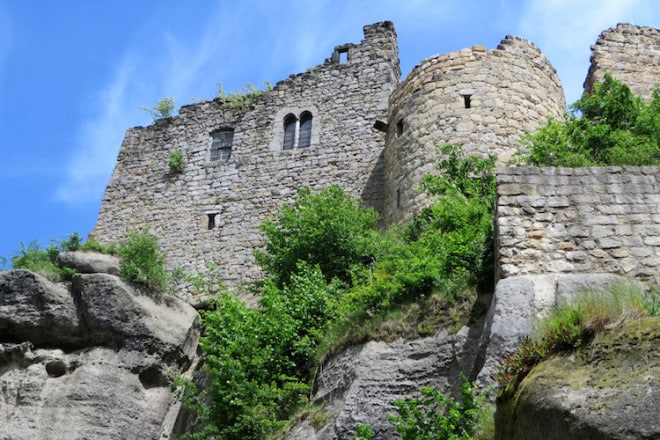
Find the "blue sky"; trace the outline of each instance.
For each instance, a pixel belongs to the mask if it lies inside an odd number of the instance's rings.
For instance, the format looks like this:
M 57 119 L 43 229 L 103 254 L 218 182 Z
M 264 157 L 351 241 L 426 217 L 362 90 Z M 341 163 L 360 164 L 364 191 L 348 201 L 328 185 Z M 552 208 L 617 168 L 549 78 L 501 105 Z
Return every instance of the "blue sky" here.
M 85 238 L 95 223 L 104 188 L 110 178 L 124 133 L 130 127 L 149 124 L 152 117 L 139 106 L 152 106 L 163 97 L 173 97 L 178 106 L 215 96 L 219 80 L 227 92 L 239 90 L 247 81 L 261 86 L 264 81 L 278 81 L 323 62 L 335 46 L 362 40 L 362 25 L 390 19 L 397 29 L 403 76 L 424 58 L 480 44 L 492 49 L 507 34 L 523 37 L 539 46 L 559 72 L 569 103 L 578 99 L 589 63 L 590 48 L 601 31 L 620 22 L 660 27 L 660 3 L 656 0 L 353 0 L 262 1 L 256 0 L 138 0 L 0 0 L 0 256 L 9 256 L 23 243 L 35 239 L 45 245 L 76 230 Z

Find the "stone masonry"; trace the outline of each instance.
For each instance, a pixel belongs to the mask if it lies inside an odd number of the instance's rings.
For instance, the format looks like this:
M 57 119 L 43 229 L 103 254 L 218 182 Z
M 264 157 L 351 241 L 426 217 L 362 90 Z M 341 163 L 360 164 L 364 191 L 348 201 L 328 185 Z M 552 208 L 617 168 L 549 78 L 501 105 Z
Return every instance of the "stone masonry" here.
M 562 118 L 566 108 L 562 86 L 552 65 L 535 45 L 522 39 L 507 35 L 496 49 L 487 51 L 482 45 L 452 53 L 436 56 L 423 60 L 396 89 L 390 98 L 388 139 L 385 151 L 385 167 L 386 173 L 383 218 L 386 225 L 407 223 L 427 202 L 427 196 L 418 190 L 422 177 L 433 172 L 440 157 L 438 147 L 448 143 L 462 145 L 466 153 L 482 155 L 495 154 L 503 164 L 518 149 L 521 136 L 534 131 L 547 122 L 547 117 Z
M 612 273 L 624 275 L 660 284 L 660 167 L 546 168 L 509 168 L 498 169 L 497 184 L 498 196 L 496 220 L 499 278 L 517 275 L 555 273 Z
M 382 205 L 382 154 L 385 144 L 385 134 L 372 129 L 375 121 L 386 117 L 389 96 L 400 76 L 396 33 L 391 22 L 383 22 L 364 27 L 364 42 L 339 46 L 324 64 L 280 82 L 269 92 L 265 92 L 257 102 L 239 109 L 219 100 L 181 107 L 178 117 L 149 126 L 130 129 L 124 139 L 113 175 L 104 195 L 93 237 L 102 242 L 120 242 L 129 231 L 147 228 L 158 237 L 170 268 L 179 266 L 191 271 L 205 271 L 205 263 L 215 263 L 229 284 L 256 279 L 260 272 L 253 264 L 252 252 L 264 242 L 258 226 L 284 203 L 291 203 L 299 187 L 318 189 L 337 184 L 376 209 Z M 168 167 L 168 154 L 180 149 L 185 157 L 185 168 L 182 174 L 171 174 Z M 230 132 L 233 137 L 215 161 L 212 153 L 214 134 Z M 311 114 L 310 147 L 301 148 L 302 121 L 305 114 Z M 285 125 L 290 118 L 295 122 L 291 132 L 296 139 L 293 149 L 283 149 Z M 348 59 L 340 63 L 343 54 Z
M 651 98 L 653 90 L 658 85 L 660 76 L 660 30 L 649 27 L 643 27 L 626 24 L 620 24 L 601 33 L 596 43 L 592 48 L 591 65 L 584 84 L 585 91 L 591 91 L 595 82 L 602 80 L 605 72 L 609 72 L 613 77 L 629 85 L 633 93 L 647 99 Z
M 391 21 L 364 26 L 364 41 L 337 46 L 323 64 L 284 80 L 252 102 L 238 107 L 220 99 L 181 107 L 178 116 L 127 131 L 119 153 L 115 170 L 106 190 L 92 237 L 103 243 L 121 242 L 129 231 L 148 229 L 158 237 L 169 267 L 204 272 L 208 262 L 216 265 L 229 286 L 257 279 L 261 274 L 251 255 L 265 240 L 257 227 L 286 203 L 291 203 L 300 186 L 318 190 L 336 183 L 380 213 L 383 226 L 406 224 L 429 200 L 418 188 L 422 177 L 434 171 L 439 158 L 438 147 L 446 143 L 462 145 L 470 154 L 496 154 L 501 165 L 518 149 L 521 136 L 542 126 L 549 117 L 562 118 L 566 106 L 556 70 L 534 44 L 508 35 L 493 51 L 479 46 L 425 59 L 401 83 L 396 32 Z M 500 277 L 526 273 L 608 271 L 657 280 L 659 223 L 658 169 L 649 168 L 523 170 L 505 167 L 499 176 L 500 194 L 498 210 Z M 647 97 L 658 80 L 660 33 L 655 29 L 621 25 L 602 33 L 594 49 L 587 87 L 607 69 Z M 186 163 L 181 174 L 169 171 L 168 158 L 173 151 L 182 151 Z

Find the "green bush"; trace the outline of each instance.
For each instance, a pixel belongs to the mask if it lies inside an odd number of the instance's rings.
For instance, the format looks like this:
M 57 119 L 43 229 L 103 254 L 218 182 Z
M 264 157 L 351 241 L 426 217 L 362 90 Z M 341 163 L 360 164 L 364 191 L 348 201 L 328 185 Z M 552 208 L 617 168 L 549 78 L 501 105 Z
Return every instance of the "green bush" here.
M 134 283 L 143 284 L 152 289 L 159 291 L 164 291 L 168 280 L 168 276 L 166 271 L 164 258 L 160 252 L 157 238 L 146 231 L 136 231 L 128 234 L 126 240 L 120 246 L 118 252 L 121 257 L 120 276 L 125 279 Z
M 15 254 L 10 257 L 12 269 L 26 269 L 38 273 L 52 281 L 60 281 L 64 279 L 68 279 L 73 275 L 74 271 L 68 268 L 60 268 L 58 262 L 58 256 L 60 252 L 77 250 L 82 246 L 79 234 L 74 232 L 60 241 L 52 240 L 49 246 L 43 249 L 37 241 L 31 241 L 27 245 L 22 242 L 20 244 L 20 248 Z
M 423 387 L 420 392 L 420 398 L 407 398 L 393 403 L 398 409 L 398 414 L 390 416 L 389 420 L 394 423 L 397 431 L 401 434 L 402 440 L 431 440 L 436 439 L 459 440 L 470 440 L 475 431 L 487 393 L 480 394 L 470 382 L 461 374 L 461 402 L 447 396 L 431 387 Z
M 271 279 L 264 284 L 259 308 L 250 308 L 232 294 L 222 293 L 211 311 L 203 313 L 205 332 L 200 344 L 206 355 L 205 369 L 213 379 L 208 395 L 209 405 L 196 411 L 207 432 L 216 432 L 221 439 L 266 439 L 282 429 L 295 410 L 307 403 L 314 361 L 315 349 L 332 312 L 332 306 L 339 294 L 338 283 L 326 283 L 319 268 L 300 263 L 298 269 L 291 276 L 289 284 L 280 289 Z M 200 401 L 189 387 L 187 401 L 195 403 Z
M 184 156 L 182 150 L 178 149 L 170 152 L 169 154 L 168 163 L 171 174 L 180 174 L 184 171 L 185 163 Z
M 628 86 L 606 73 L 603 81 L 595 84 L 593 93 L 585 95 L 571 106 L 573 112 L 565 116 L 565 121 L 551 120 L 535 134 L 527 136 L 523 142 L 529 149 L 528 153 L 517 155 L 518 159 L 525 163 L 536 166 L 554 166 L 571 167 L 617 165 L 660 165 L 660 90 L 655 89 L 651 101 L 647 102 L 633 95 Z
M 368 426 L 360 424 L 355 425 L 356 435 L 353 439 L 354 440 L 370 440 L 374 438 L 375 436 L 375 432 Z
M 206 355 L 206 369 L 213 381 L 205 399 L 190 385 L 184 386 L 184 401 L 198 416 L 203 429 L 190 438 L 201 438 L 205 435 L 229 439 L 266 439 L 285 427 L 287 418 L 306 403 L 318 361 L 346 341 L 363 340 L 394 332 L 409 335 L 433 334 L 439 323 L 462 319 L 477 282 L 485 278 L 492 260 L 492 214 L 494 203 L 493 158 L 465 157 L 459 148 L 447 146 L 443 149 L 446 159 L 438 166 L 441 176 L 425 179 L 425 188 L 436 200 L 411 227 L 382 233 L 376 231 L 377 215 L 335 185 L 314 195 L 307 189 L 300 190 L 293 206 L 285 205 L 273 220 L 264 222 L 261 229 L 266 237 L 265 250 L 254 253 L 256 260 L 265 270 L 267 278 L 258 284 L 260 299 L 258 308 L 249 308 L 232 295 L 221 294 L 213 310 L 203 313 L 205 332 L 200 344 Z M 396 315 L 405 303 L 408 310 L 397 320 L 413 329 L 401 330 L 399 324 L 387 324 L 388 317 Z M 198 279 L 195 286 L 211 291 L 209 284 Z
M 152 108 L 142 106 L 139 108 L 148 112 L 152 115 L 154 121 L 156 121 L 169 118 L 173 116 L 175 108 L 175 103 L 174 98 L 170 97 L 168 98 L 164 98 L 161 100 Z
M 254 253 L 256 260 L 275 281 L 280 286 L 287 284 L 291 276 L 295 272 L 299 261 L 319 266 L 327 281 L 335 278 L 349 283 L 351 267 L 361 262 L 361 257 L 371 253 L 370 243 L 376 231 L 377 215 L 373 210 L 368 209 L 337 186 L 333 186 L 314 195 L 309 189 L 300 189 L 293 206 L 284 205 L 275 220 L 264 222 L 260 228 L 266 237 L 265 250 Z

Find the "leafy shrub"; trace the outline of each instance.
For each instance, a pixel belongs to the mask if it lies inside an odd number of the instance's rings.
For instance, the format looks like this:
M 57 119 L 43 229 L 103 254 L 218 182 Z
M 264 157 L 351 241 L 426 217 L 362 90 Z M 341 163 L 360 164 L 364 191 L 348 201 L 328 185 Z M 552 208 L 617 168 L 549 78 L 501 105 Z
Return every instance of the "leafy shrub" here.
M 79 234 L 74 232 L 60 241 L 52 240 L 49 246 L 43 249 L 37 241 L 31 241 L 27 245 L 22 242 L 20 244 L 20 248 L 15 254 L 11 256 L 11 267 L 14 269 L 26 269 L 38 273 L 52 281 L 59 281 L 63 279 L 68 279 L 73 275 L 74 271 L 68 268 L 60 268 L 58 262 L 58 256 L 60 252 L 78 250 L 81 246 L 81 242 Z
M 375 433 L 369 426 L 360 424 L 355 425 L 356 435 L 353 439 L 354 440 L 370 440 L 374 438 L 375 437 Z
M 265 439 L 280 430 L 295 410 L 307 402 L 316 346 L 332 311 L 331 306 L 339 294 L 337 283 L 326 283 L 320 269 L 301 263 L 296 272 L 291 275 L 289 284 L 280 289 L 272 280 L 265 282 L 259 308 L 250 308 L 230 293 L 221 294 L 212 311 L 203 313 L 205 332 L 199 343 L 206 354 L 206 370 L 213 379 L 208 396 L 210 403 L 206 409 L 196 411 L 205 418 L 201 421 L 209 432 L 217 432 L 220 439 Z M 200 400 L 188 397 L 192 403 Z
M 490 286 L 494 262 L 493 257 L 493 220 L 496 189 L 495 174 L 495 157 L 480 158 L 473 155 L 466 156 L 460 147 L 452 145 L 445 145 L 441 148 L 444 158 L 438 165 L 439 175 L 428 175 L 423 178 L 422 188 L 437 199 L 434 203 L 424 209 L 405 230 L 405 236 L 408 241 L 423 249 L 428 258 L 435 258 L 438 262 L 438 276 L 444 280 L 451 279 L 457 280 L 469 275 L 470 283 Z
M 437 200 L 412 227 L 380 234 L 376 229 L 377 215 L 335 185 L 314 195 L 307 189 L 300 189 L 293 206 L 285 205 L 273 220 L 264 222 L 261 228 L 266 237 L 265 249 L 255 253 L 256 261 L 266 270 L 267 278 L 259 284 L 259 308 L 249 308 L 232 295 L 222 293 L 213 310 L 203 313 L 205 332 L 200 344 L 206 355 L 206 369 L 213 381 L 205 399 L 191 386 L 185 386 L 184 401 L 196 412 L 203 429 L 190 437 L 209 435 L 219 438 L 267 438 L 283 428 L 288 417 L 306 402 L 318 361 L 341 342 L 395 332 L 412 336 L 433 333 L 440 322 L 450 321 L 447 314 L 460 321 L 473 293 L 476 281 L 484 278 L 492 257 L 492 212 L 494 204 L 493 159 L 466 158 L 458 147 L 444 147 L 446 158 L 439 166 L 441 176 L 425 179 L 425 187 Z M 413 330 L 393 329 L 387 320 L 404 304 L 409 305 L 400 320 Z M 208 283 L 197 279 L 196 287 L 213 290 Z
M 527 137 L 522 143 L 530 148 L 528 153 L 517 156 L 522 162 L 537 166 L 556 166 L 571 167 L 617 165 L 660 165 L 660 90 L 656 89 L 650 102 L 646 102 L 638 97 L 634 96 L 627 85 L 605 74 L 603 81 L 595 84 L 593 93 L 585 95 L 571 106 L 573 112 L 566 115 L 565 121 L 551 120 L 535 134 Z
M 146 231 L 136 231 L 128 234 L 125 242 L 120 245 L 118 253 L 122 257 L 120 268 L 120 276 L 125 279 L 134 283 L 143 284 L 152 289 L 160 291 L 164 290 L 167 284 L 168 277 L 165 268 L 165 263 L 164 258 L 160 252 L 157 238 Z
M 179 149 L 170 152 L 169 154 L 168 163 L 171 174 L 180 174 L 184 171 L 185 163 L 183 152 Z
M 280 286 L 287 284 L 292 274 L 296 272 L 298 262 L 303 261 L 313 266 L 318 264 L 327 281 L 337 278 L 345 282 L 350 281 L 350 269 L 361 261 L 362 256 L 370 254 L 370 242 L 376 231 L 377 215 L 373 210 L 368 209 L 337 186 L 333 186 L 314 195 L 309 189 L 300 189 L 293 206 L 284 205 L 274 221 L 265 221 L 260 228 L 267 238 L 265 250 L 254 253 L 256 260 L 275 281 Z
M 431 387 L 424 387 L 420 390 L 421 398 L 406 398 L 393 403 L 398 409 L 398 414 L 390 416 L 389 420 L 394 423 L 403 440 L 430 440 L 434 439 L 465 440 L 472 439 L 487 393 L 479 393 L 462 374 L 461 378 L 461 402 L 457 402 L 454 398 L 447 396 Z
M 139 108 L 148 112 L 152 115 L 154 121 L 170 118 L 174 114 L 175 104 L 174 98 L 170 97 L 168 98 L 164 98 L 161 100 L 152 108 L 142 106 Z
M 497 376 L 497 380 L 504 393 L 510 384 L 514 386 L 528 374 L 534 366 L 556 353 L 574 350 L 589 343 L 596 334 L 625 321 L 649 315 L 657 315 L 659 310 L 652 305 L 658 302 L 658 292 L 653 290 L 643 291 L 638 284 L 631 282 L 613 283 L 604 290 L 586 290 L 569 303 L 563 303 L 552 309 L 550 314 L 537 322 L 532 337 L 523 339 L 516 352 L 507 358 Z

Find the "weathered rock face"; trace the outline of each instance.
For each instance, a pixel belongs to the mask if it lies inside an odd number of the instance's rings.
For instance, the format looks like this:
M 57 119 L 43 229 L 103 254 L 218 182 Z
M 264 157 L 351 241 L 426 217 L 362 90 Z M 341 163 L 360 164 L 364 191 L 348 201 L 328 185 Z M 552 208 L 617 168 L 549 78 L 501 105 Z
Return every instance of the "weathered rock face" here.
M 289 433 L 287 440 L 330 440 L 355 438 L 355 424 L 367 424 L 375 431 L 377 440 L 400 439 L 393 426 L 388 420 L 388 415 L 396 412 L 392 402 L 418 392 L 421 386 L 433 385 L 437 388 L 456 392 L 459 374 L 469 375 L 474 364 L 480 324 L 473 327 L 463 327 L 458 333 L 450 334 L 443 329 L 434 336 L 410 341 L 401 339 L 391 343 L 373 341 L 348 349 L 326 362 L 317 379 L 317 391 L 313 400 L 317 404 L 326 403 L 324 410 L 328 417 L 328 423 L 318 431 L 306 419 Z
M 633 439 L 660 439 L 660 378 L 660 357 L 657 351 L 657 345 L 660 340 L 660 317 L 655 317 L 627 323 L 600 336 L 588 347 L 570 356 L 557 356 L 536 366 L 520 384 L 515 394 L 505 402 L 499 402 L 496 417 L 496 438 L 511 440 L 523 439 L 528 440 L 580 439 L 586 440 Z
M 54 284 L 29 271 L 18 270 L 0 273 L 0 439 L 156 439 L 160 436 L 172 399 L 166 376 L 170 372 L 184 371 L 190 365 L 195 354 L 200 329 L 198 315 L 192 307 L 174 298 L 157 295 L 132 287 L 113 275 L 103 274 L 76 274 L 69 289 L 63 285 Z
M 104 254 L 96 252 L 78 251 L 72 251 L 59 253 L 58 260 L 60 266 L 75 269 L 77 273 L 106 273 L 114 275 L 119 275 L 120 271 L 120 261 L 118 257 L 111 255 Z
M 481 337 L 479 352 L 483 359 L 478 378 L 478 383 L 483 386 L 494 385 L 493 375 L 497 372 L 502 361 L 516 349 L 521 338 L 531 334 L 533 321 L 546 313 L 561 300 L 567 301 L 584 289 L 604 287 L 610 284 L 623 281 L 621 277 L 609 274 L 576 274 L 572 275 L 548 274 L 546 275 L 531 275 L 507 278 L 498 282 L 486 319 L 484 331 Z

